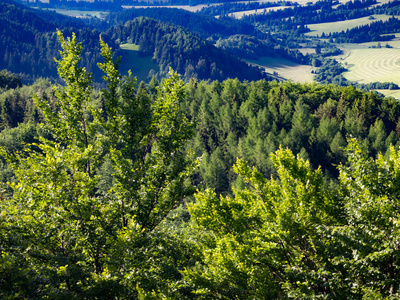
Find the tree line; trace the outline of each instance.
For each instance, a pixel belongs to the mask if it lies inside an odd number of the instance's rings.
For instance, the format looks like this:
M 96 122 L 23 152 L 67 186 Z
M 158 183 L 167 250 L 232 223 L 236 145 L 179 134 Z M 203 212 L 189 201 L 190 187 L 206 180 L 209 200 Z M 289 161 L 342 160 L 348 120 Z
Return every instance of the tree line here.
M 331 7 L 336 4 L 334 1 L 319 1 L 306 6 L 293 6 L 281 10 L 266 12 L 263 14 L 257 14 L 246 16 L 242 19 L 245 21 L 251 23 L 269 24 L 269 26 L 279 26 L 279 20 L 289 18 L 290 21 L 297 25 L 301 25 L 319 23 L 332 22 L 358 18 L 371 15 L 374 13 L 372 9 L 369 9 L 370 6 L 377 3 L 375 0 L 366 0 L 360 1 L 356 0 L 354 1 L 350 1 L 344 4 L 340 4 L 335 8 Z
M 395 37 L 394 33 L 398 32 L 399 28 L 400 20 L 393 16 L 386 21 L 376 21 L 366 25 L 360 26 L 330 35 L 334 38 L 336 43 L 361 43 L 375 41 L 387 41 L 391 40 Z

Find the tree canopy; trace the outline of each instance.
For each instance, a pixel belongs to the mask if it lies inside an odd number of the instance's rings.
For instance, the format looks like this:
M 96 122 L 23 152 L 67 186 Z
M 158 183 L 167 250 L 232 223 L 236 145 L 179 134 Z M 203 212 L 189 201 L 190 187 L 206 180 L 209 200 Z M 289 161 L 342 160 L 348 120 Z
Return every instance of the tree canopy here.
M 234 168 L 247 185 L 243 190 L 234 190 L 234 197 L 219 197 L 211 190 L 196 194 L 196 202 L 189 207 L 194 227 L 201 235 L 198 250 L 202 255 L 202 260 L 195 267 L 185 270 L 185 277 L 198 288 L 197 293 L 224 299 L 284 299 L 288 298 L 305 299 L 313 298 L 328 299 L 390 299 L 399 297 L 399 250 L 397 239 L 399 233 L 398 200 L 400 151 L 391 148 L 390 158 L 386 159 L 381 155 L 375 160 L 371 159 L 355 140 L 351 140 L 347 148 L 350 164 L 340 166 L 339 186 L 333 189 L 326 186 L 320 169 L 313 171 L 308 161 L 295 157 L 289 149 L 279 149 L 271 158 L 277 170 L 277 177 L 266 178 L 255 168 L 251 168 L 242 160 L 238 160 Z
M 83 48 L 74 34 L 69 39 L 58 33 L 62 49 L 61 58 L 57 60 L 59 76 L 65 84 L 52 87 L 43 79 L 32 86 L 5 88 L 0 91 L 1 150 L 0 171 L 0 297 L 7 299 L 158 299 L 264 299 L 269 298 L 290 299 L 387 299 L 399 297 L 399 229 L 398 210 L 400 151 L 396 150 L 400 134 L 400 107 L 397 101 L 345 87 L 260 81 L 244 82 L 234 79 L 211 83 L 192 79 L 186 85 L 171 69 L 168 77 L 159 83 L 154 76 L 149 85 L 138 84 L 133 76 L 122 77 L 118 71 L 120 60 L 113 61 L 113 53 L 104 41 L 100 42 L 104 83 L 102 91 L 93 88 L 92 77 L 79 63 Z
M 75 35 L 66 40 L 59 31 L 58 35 L 63 49 L 61 59 L 57 61 L 59 75 L 65 82 L 65 86 L 55 88 L 56 99 L 53 103 L 44 98 L 36 97 L 35 102 L 45 116 L 42 129 L 46 132 L 32 148 L 10 153 L 3 149 L 2 153 L 14 170 L 17 181 L 11 184 L 13 195 L 1 204 L 2 277 L 0 281 L 2 297 L 41 298 L 45 297 L 68 299 L 130 297 L 137 296 L 139 288 L 157 289 L 159 284 L 150 278 L 166 271 L 151 262 L 163 248 L 161 233 L 154 239 L 154 233 L 171 209 L 175 208 L 192 189 L 186 181 L 196 163 L 182 148 L 192 133 L 192 126 L 180 109 L 179 103 L 184 98 L 184 84 L 172 70 L 168 79 L 164 80 L 158 90 L 158 96 L 153 102 L 142 85 L 137 90 L 135 77 L 122 78 L 118 71 L 119 61 L 113 62 L 111 49 L 101 40 L 102 54 L 105 62 L 98 65 L 105 72 L 104 79 L 108 87 L 102 92 L 103 102 L 96 106 L 90 99 L 92 88 L 92 77 L 79 64 L 82 45 L 77 43 Z M 163 261 L 166 269 L 174 269 L 174 262 Z

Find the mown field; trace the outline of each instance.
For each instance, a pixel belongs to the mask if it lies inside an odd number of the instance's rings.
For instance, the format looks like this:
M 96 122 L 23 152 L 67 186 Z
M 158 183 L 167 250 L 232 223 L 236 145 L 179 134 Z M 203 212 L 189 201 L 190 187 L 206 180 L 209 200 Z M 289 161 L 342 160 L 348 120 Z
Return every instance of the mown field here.
M 304 83 L 309 82 L 313 82 L 313 76 L 314 76 L 311 72 L 313 68 L 308 65 L 301 65 L 283 58 L 269 57 L 261 57 L 256 60 L 249 60 L 250 63 L 263 67 L 265 71 L 271 74 L 278 73 L 277 78 L 290 80 L 296 82 L 300 82 Z
M 289 6 L 277 6 L 275 7 L 271 7 L 263 9 L 252 10 L 240 11 L 232 13 L 229 14 L 229 16 L 234 18 L 239 19 L 252 14 L 263 14 L 266 12 L 281 10 L 291 7 Z
M 343 74 L 348 80 L 357 81 L 361 83 L 380 82 L 392 82 L 400 84 L 400 49 L 394 48 L 382 48 L 378 49 L 369 48 L 365 49 L 353 49 L 347 57 L 339 61 L 349 70 Z
M 368 47 L 377 46 L 377 42 L 366 43 L 362 44 L 348 44 L 338 45 L 344 50 L 344 54 L 340 56 L 334 57 L 349 70 L 343 74 L 347 79 L 361 83 L 378 82 L 392 82 L 400 84 L 400 34 L 397 34 L 395 40 L 381 43 L 382 48 L 376 49 L 371 49 Z M 313 82 L 314 74 L 311 73 L 313 69 L 311 66 L 301 65 L 285 59 L 279 59 L 267 57 L 259 57 L 261 58 L 249 62 L 262 67 L 270 74 L 276 74 L 276 78 L 283 80 L 284 79 L 301 82 Z M 158 66 L 152 61 L 151 57 L 143 57 L 138 54 L 138 45 L 128 44 L 122 44 L 121 49 L 124 53 L 121 67 L 121 71 L 126 74 L 130 68 L 137 77 L 139 81 L 148 79 L 150 70 L 158 70 Z M 306 24 L 312 31 L 306 34 L 311 37 L 329 33 L 338 32 L 371 23 L 380 20 L 384 21 L 388 20 L 391 16 L 383 15 L 373 15 L 374 18 L 367 17 L 339 22 L 332 22 L 317 24 Z M 106 12 L 94 11 L 67 10 L 56 9 L 58 13 L 76 17 L 91 17 L 104 18 Z M 281 6 L 255 10 L 234 12 L 230 15 L 239 19 L 246 15 L 257 13 L 260 14 L 272 10 L 286 9 L 289 6 Z M 196 12 L 209 5 L 221 5 L 216 3 L 191 6 L 187 5 L 183 6 L 166 6 L 184 9 L 189 11 Z M 390 91 L 379 91 L 386 95 L 390 95 L 400 99 L 400 92 Z M 317 0 L 301 0 L 296 2 L 300 5 L 307 6 L 310 2 L 315 3 Z M 311 48 L 304 48 L 299 50 L 304 54 L 316 52 Z M 386 3 L 390 0 L 380 0 L 377 5 Z M 271 0 L 260 0 L 259 3 L 271 2 Z M 340 0 L 339 3 L 344 3 L 349 0 Z M 393 48 L 389 49 L 384 47 L 386 44 Z M 134 6 L 137 8 L 147 6 Z
M 203 8 L 209 6 L 207 5 L 201 4 L 203 5 L 197 5 L 193 6 L 187 5 L 167 5 L 155 6 L 137 5 L 123 5 L 122 7 L 126 9 L 130 9 L 133 8 L 137 9 L 144 8 L 160 8 L 158 7 L 174 8 L 183 9 L 191 12 L 195 12 L 199 11 Z M 209 4 L 212 5 L 220 5 L 218 4 Z
M 307 27 L 312 31 L 305 34 L 311 36 L 321 36 L 322 33 L 328 34 L 331 33 L 345 31 L 345 30 L 372 23 L 380 20 L 384 21 L 388 20 L 391 16 L 385 15 L 373 15 L 374 19 L 370 19 L 370 17 L 365 17 L 361 18 L 335 22 L 331 22 L 315 24 L 307 24 Z
M 375 90 L 378 92 L 386 96 L 391 97 L 398 99 L 400 99 L 400 90 Z
M 126 50 L 139 51 L 139 45 L 133 44 L 121 44 L 120 47 L 121 49 Z
M 94 17 L 102 19 L 106 17 L 109 13 L 110 12 L 102 11 L 98 11 L 78 10 L 58 9 L 48 9 L 51 10 L 56 11 L 57 13 L 73 17 L 81 18 Z

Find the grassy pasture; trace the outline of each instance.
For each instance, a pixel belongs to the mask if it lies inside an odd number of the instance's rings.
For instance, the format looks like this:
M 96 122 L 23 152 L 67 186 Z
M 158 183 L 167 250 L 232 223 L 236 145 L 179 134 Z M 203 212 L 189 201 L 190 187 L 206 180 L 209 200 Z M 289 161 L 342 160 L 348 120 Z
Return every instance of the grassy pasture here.
M 106 17 L 109 13 L 110 12 L 104 11 L 96 11 L 78 10 L 58 9 L 49 9 L 61 14 L 72 17 L 84 18 L 88 18 L 95 17 L 102 19 Z
M 256 14 L 264 14 L 264 11 L 267 12 L 281 10 L 292 7 L 290 6 L 276 6 L 278 7 L 273 7 L 265 8 L 254 10 L 241 11 L 230 13 L 229 16 L 238 19 L 242 18 L 245 16 Z
M 313 48 L 300 48 L 298 49 L 303 55 L 310 54 L 315 54 L 315 49 Z
M 281 10 L 288 8 L 295 7 L 293 6 L 276 6 L 278 7 L 273 7 L 262 9 L 243 11 L 241 11 L 230 13 L 229 16 L 232 17 L 239 19 L 246 15 L 257 14 L 263 14 L 265 10 L 265 12 L 267 12 Z M 293 3 L 297 3 L 300 6 L 307 6 L 309 2 L 310 3 L 314 3 L 318 1 L 319 0 L 300 0 L 296 1 L 293 1 Z M 273 0 L 260 0 L 258 1 L 250 1 L 250 2 L 266 3 L 271 2 L 277 2 Z M 349 1 L 347 0 L 339 0 L 339 3 L 343 4 Z M 238 3 L 248 3 L 249 1 L 242 1 L 238 1 Z M 382 0 L 385 1 L 390 1 L 388 0 Z
M 182 9 L 193 12 L 196 12 L 200 10 L 205 7 L 212 6 L 222 5 L 222 3 L 213 3 L 196 5 L 192 6 L 188 5 L 174 5 L 146 6 L 144 1 L 143 1 L 144 5 L 123 5 L 122 7 L 127 9 L 134 8 L 153 8 L 158 7 L 177 8 Z M 240 11 L 229 14 L 232 17 L 240 19 L 245 15 L 256 14 L 264 14 L 264 9 L 259 9 L 257 10 Z M 306 6 L 308 2 L 314 3 L 319 0 L 299 0 L 293 2 L 297 4 L 301 6 Z M 280 10 L 293 6 L 279 6 L 277 7 L 265 8 L 265 12 Z M 254 1 L 236 1 L 239 3 L 244 3 L 255 2 L 262 3 L 277 2 L 274 0 L 258 0 Z M 348 2 L 348 0 L 339 0 L 340 3 L 344 3 Z M 384 1 L 390 1 L 388 0 L 381 0 Z
M 324 32 L 325 34 L 344 31 L 350 29 L 360 26 L 372 23 L 373 22 L 381 20 L 384 21 L 388 20 L 392 16 L 384 15 L 373 15 L 374 19 L 369 21 L 369 17 L 365 17 L 361 18 L 335 22 L 331 22 L 315 24 L 307 24 L 307 27 L 312 31 L 305 34 L 311 36 L 320 36 Z
M 283 58 L 267 57 L 261 57 L 256 60 L 249 60 L 250 63 L 264 68 L 266 72 L 273 74 L 274 72 L 278 72 L 278 79 L 283 79 L 290 80 L 296 82 L 303 82 L 301 83 L 309 82 L 313 82 L 313 74 L 310 72 L 314 69 L 310 66 L 306 65 L 301 65 Z
M 379 49 L 357 49 L 351 50 L 350 54 L 340 62 L 349 70 L 343 74 L 348 80 L 357 81 L 361 83 L 382 82 L 392 82 L 400 84 L 400 49 L 381 48 Z
M 381 5 L 386 4 L 393 1 L 394 0 L 380 0 L 376 2 L 378 3 L 370 6 L 372 7 L 376 7 Z
M 125 75 L 128 73 L 128 70 L 131 70 L 133 75 L 137 77 L 138 82 L 143 81 L 148 81 L 149 71 L 153 70 L 157 72 L 159 68 L 157 64 L 153 62 L 151 56 L 143 56 L 137 51 L 139 47 L 138 45 L 130 44 L 123 44 L 120 45 L 122 52 L 121 59 L 122 59 L 120 68 L 120 72 Z
M 126 43 L 128 44 L 121 44 L 120 47 L 121 49 L 126 50 L 139 51 L 139 45 L 134 44 L 130 44 Z

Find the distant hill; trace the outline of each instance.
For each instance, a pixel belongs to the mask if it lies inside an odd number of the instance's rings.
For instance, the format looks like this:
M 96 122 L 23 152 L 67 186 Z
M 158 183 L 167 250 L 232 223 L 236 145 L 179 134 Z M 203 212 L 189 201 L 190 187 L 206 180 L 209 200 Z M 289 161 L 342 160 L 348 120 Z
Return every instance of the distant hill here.
M 60 48 L 56 35 L 56 29 L 59 28 L 68 36 L 75 32 L 79 41 L 82 41 L 84 56 L 82 60 L 82 65 L 86 67 L 90 71 L 95 73 L 95 77 L 101 76 L 95 67 L 96 63 L 100 59 L 99 50 L 99 41 L 100 32 L 86 27 L 81 21 L 51 13 L 43 12 L 28 8 L 16 2 L 10 0 L 0 1 L 0 69 L 7 69 L 15 73 L 19 73 L 22 78 L 25 82 L 31 82 L 39 77 L 57 77 L 56 65 L 54 62 L 54 57 L 58 57 Z M 111 41 L 107 41 L 111 46 L 118 47 Z
M 170 66 L 187 79 L 194 77 L 200 79 L 222 80 L 226 78 L 237 78 L 241 80 L 255 80 L 266 77 L 259 69 L 251 66 L 228 53 L 222 50 L 217 48 L 198 36 L 179 26 L 168 24 L 149 18 L 139 17 L 122 25 L 118 25 L 111 28 L 103 35 L 109 40 L 116 40 L 122 43 L 130 43 L 138 46 L 140 52 L 143 56 L 150 55 L 160 68 L 159 74 L 162 76 L 168 72 Z
M 211 38 L 215 40 L 222 37 L 226 37 L 237 34 L 253 35 L 256 33 L 253 25 L 229 18 L 228 19 L 222 18 L 217 19 L 217 18 L 210 16 L 193 13 L 182 9 L 157 7 L 155 8 L 128 9 L 118 12 L 110 13 L 106 19 L 109 23 L 115 25 L 127 22 L 137 17 L 143 16 L 184 27 L 190 31 L 199 35 L 204 38 Z M 260 31 L 259 34 L 263 34 Z
M 255 28 L 253 24 L 239 20 L 227 17 L 222 17 L 216 18 L 212 16 L 190 12 L 182 9 L 161 7 L 151 7 L 153 8 L 127 9 L 122 11 L 110 13 L 106 20 L 112 25 L 123 24 L 128 21 L 141 16 L 155 19 L 165 23 L 169 23 L 183 27 L 192 32 L 213 43 L 218 47 L 234 55 L 244 59 L 249 58 L 254 58 L 254 55 L 261 56 L 282 57 L 300 63 L 304 64 L 309 64 L 309 58 L 304 56 L 301 52 L 292 49 L 294 45 L 296 48 L 299 45 L 287 44 L 287 40 L 275 37 L 268 32 L 263 32 Z
M 139 45 L 139 54 L 153 60 L 153 74 L 161 76 L 171 67 L 179 72 L 187 79 L 194 77 L 201 79 L 217 79 L 222 80 L 229 77 L 252 80 L 266 77 L 260 70 L 213 46 L 204 40 L 181 27 L 166 24 L 155 20 L 142 18 L 136 19 L 125 24 L 112 27 L 105 33 L 95 29 L 86 27 L 82 21 L 76 19 L 28 8 L 11 0 L 7 0 L 0 3 L 0 69 L 6 69 L 14 73 L 18 73 L 25 82 L 31 82 L 39 77 L 57 78 L 57 72 L 53 57 L 58 57 L 60 47 L 55 33 L 57 28 L 63 31 L 64 35 L 71 36 L 72 32 L 76 33 L 78 41 L 82 42 L 82 65 L 89 71 L 93 73 L 95 82 L 103 76 L 96 64 L 101 60 L 99 48 L 99 36 L 102 35 L 104 40 L 116 51 L 116 55 L 126 55 L 126 51 L 120 51 L 119 43 L 130 43 Z M 142 57 L 138 56 L 131 62 L 133 66 Z M 147 79 L 143 75 L 141 79 Z

